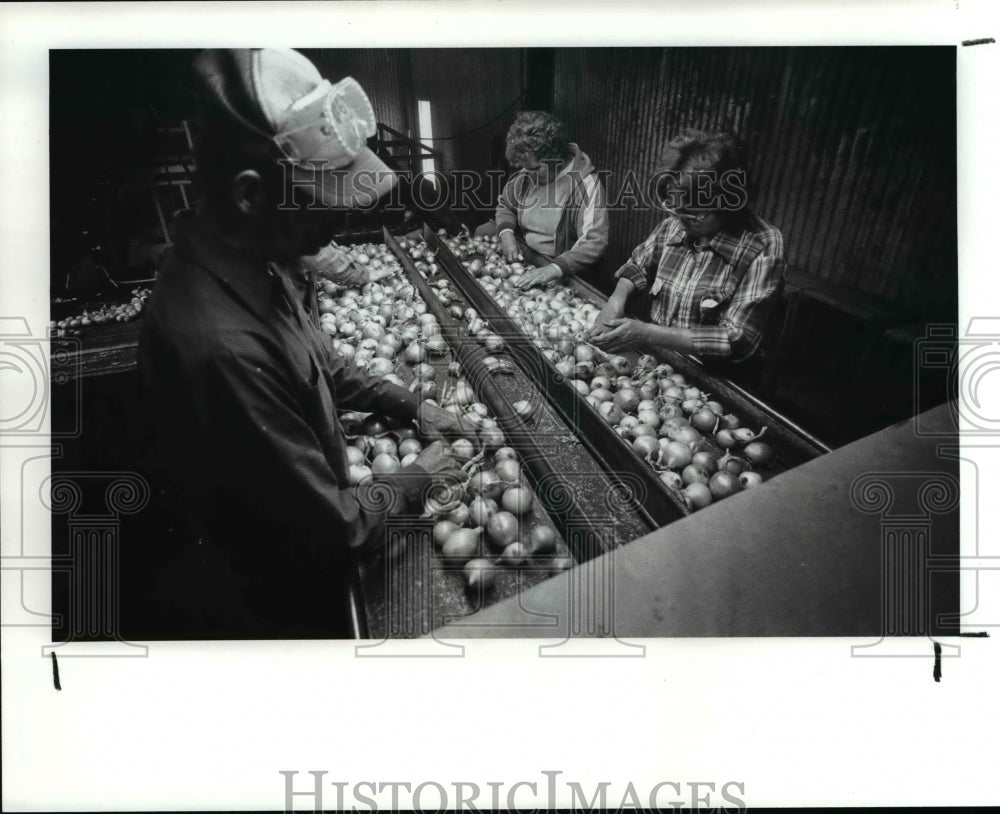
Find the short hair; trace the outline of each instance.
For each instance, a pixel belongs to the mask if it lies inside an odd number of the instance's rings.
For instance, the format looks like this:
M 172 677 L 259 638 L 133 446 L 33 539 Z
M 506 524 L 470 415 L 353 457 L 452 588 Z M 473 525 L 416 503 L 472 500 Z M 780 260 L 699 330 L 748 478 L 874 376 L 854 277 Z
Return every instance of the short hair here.
M 509 163 L 516 168 L 522 168 L 527 164 L 532 156 L 539 161 L 569 159 L 572 155 L 567 134 L 562 123 L 550 114 L 539 111 L 525 111 L 518 114 L 507 134 L 505 155 Z
M 714 192 L 720 192 L 720 178 L 728 175 L 731 190 L 737 182 L 741 190 L 742 205 L 728 208 L 730 212 L 739 213 L 745 209 L 751 190 L 751 183 L 747 172 L 746 159 L 747 148 L 745 142 L 733 131 L 725 131 L 712 134 L 697 130 L 686 130 L 669 142 L 662 155 L 657 171 L 658 179 L 656 189 L 659 199 L 664 200 L 676 189 L 691 195 L 692 188 L 697 185 L 699 175 L 711 174 L 710 187 Z

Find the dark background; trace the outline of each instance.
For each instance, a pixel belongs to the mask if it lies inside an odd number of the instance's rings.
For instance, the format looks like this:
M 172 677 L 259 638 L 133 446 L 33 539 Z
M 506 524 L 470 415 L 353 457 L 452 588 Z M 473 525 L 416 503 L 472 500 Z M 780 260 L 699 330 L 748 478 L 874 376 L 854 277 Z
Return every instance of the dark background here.
M 628 172 L 647 179 L 666 140 L 684 128 L 735 129 L 747 139 L 758 184 L 757 210 L 784 231 L 789 262 L 819 277 L 879 296 L 913 318 L 953 322 L 957 297 L 956 270 L 955 52 L 953 47 L 468 49 L 303 49 L 326 77 L 355 76 L 372 97 L 379 121 L 416 136 L 416 99 L 431 101 L 440 171 L 503 169 L 503 137 L 517 111 L 531 107 L 546 108 L 565 121 L 571 134 L 600 169 L 610 171 L 609 192 L 619 188 Z M 51 52 L 51 123 L 54 287 L 58 288 L 77 251 L 74 238 L 91 220 L 116 234 L 129 236 L 156 219 L 136 175 L 167 147 L 154 128 L 178 123 L 193 111 L 184 81 L 193 52 L 169 50 Z M 657 211 L 612 212 L 609 274 L 659 221 Z M 104 196 L 119 201 L 112 216 L 107 205 L 87 206 L 101 182 L 111 185 Z M 471 213 L 467 219 L 476 222 L 489 213 Z

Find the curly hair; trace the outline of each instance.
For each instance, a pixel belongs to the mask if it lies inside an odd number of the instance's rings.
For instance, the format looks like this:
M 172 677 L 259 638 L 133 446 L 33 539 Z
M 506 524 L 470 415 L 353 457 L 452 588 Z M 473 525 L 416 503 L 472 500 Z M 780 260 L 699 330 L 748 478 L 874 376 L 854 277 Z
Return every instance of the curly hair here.
M 729 200 L 741 199 L 741 204 L 725 207 L 736 213 L 745 208 L 751 189 L 751 184 L 746 167 L 746 144 L 735 132 L 727 131 L 711 134 L 696 130 L 686 130 L 669 142 L 662 155 L 656 174 L 657 178 L 656 191 L 659 198 L 664 200 L 677 190 L 692 198 L 695 187 L 702 194 L 720 195 L 729 194 Z M 707 183 L 699 183 L 699 176 L 706 176 Z
M 511 166 L 518 169 L 531 162 L 532 158 L 539 161 L 552 160 L 567 160 L 572 156 L 567 135 L 563 124 L 549 114 L 541 111 L 525 111 L 518 114 L 507 134 L 505 154 Z

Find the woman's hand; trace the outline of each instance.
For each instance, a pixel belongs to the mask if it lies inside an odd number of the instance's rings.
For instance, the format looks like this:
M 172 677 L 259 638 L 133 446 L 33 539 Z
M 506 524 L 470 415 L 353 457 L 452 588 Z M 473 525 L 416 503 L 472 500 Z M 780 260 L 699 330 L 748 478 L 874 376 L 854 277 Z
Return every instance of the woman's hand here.
M 501 252 L 507 262 L 512 262 L 521 258 L 521 253 L 514 235 L 513 231 L 507 230 L 500 234 L 500 244 Z
M 647 325 L 641 321 L 633 319 L 614 318 L 607 321 L 603 329 L 598 333 L 591 335 L 590 340 L 594 345 L 606 350 L 620 353 L 624 351 L 640 349 L 647 343 Z
M 586 333 L 586 338 L 590 340 L 599 335 L 610 329 L 609 323 L 613 320 L 620 319 L 624 313 L 624 305 L 617 303 L 614 299 L 610 299 L 601 310 L 598 314 L 593 325 Z
M 520 289 L 527 289 L 536 286 L 540 286 L 562 278 L 562 271 L 556 264 L 552 264 L 525 272 L 514 286 Z

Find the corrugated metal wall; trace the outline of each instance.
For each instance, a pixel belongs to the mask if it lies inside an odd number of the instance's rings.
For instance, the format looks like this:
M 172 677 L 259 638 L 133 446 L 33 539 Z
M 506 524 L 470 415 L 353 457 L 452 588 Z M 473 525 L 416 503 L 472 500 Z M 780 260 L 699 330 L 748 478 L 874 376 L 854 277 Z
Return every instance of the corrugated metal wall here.
M 372 102 L 378 121 L 404 132 L 410 124 L 409 119 L 412 113 L 406 102 L 408 93 L 406 88 L 410 75 L 410 68 L 405 50 L 372 48 L 368 49 L 301 49 L 302 53 L 315 63 L 323 76 L 335 82 L 346 76 L 352 76 L 364 87 Z
M 430 100 L 432 108 L 434 134 L 438 140 L 432 145 L 443 153 L 441 169 L 447 173 L 455 169 L 485 171 L 493 166 L 497 147 L 502 158 L 504 136 L 519 108 L 510 106 L 519 99 L 522 89 L 522 49 L 412 49 L 413 87 L 416 98 Z
M 643 181 L 651 175 L 665 141 L 686 127 L 737 130 L 748 142 L 759 189 L 756 210 L 784 231 L 789 261 L 825 279 L 842 282 L 921 312 L 956 293 L 955 206 L 955 57 L 953 48 L 858 48 L 566 49 L 557 51 L 555 67 L 555 110 L 599 168 L 612 171 L 608 192 L 620 189 L 629 170 Z M 619 264 L 660 219 L 655 211 L 612 212 L 610 263 Z
M 442 154 L 437 170 L 447 174 L 457 169 L 479 172 L 501 168 L 505 135 L 519 109 L 517 102 L 523 90 L 523 49 L 438 49 L 302 49 L 324 75 L 334 81 L 346 75 L 354 76 L 369 93 L 379 121 L 417 137 L 417 99 L 430 100 L 435 140 L 430 144 Z M 484 212 L 493 207 L 487 189 L 477 194 L 487 203 Z

